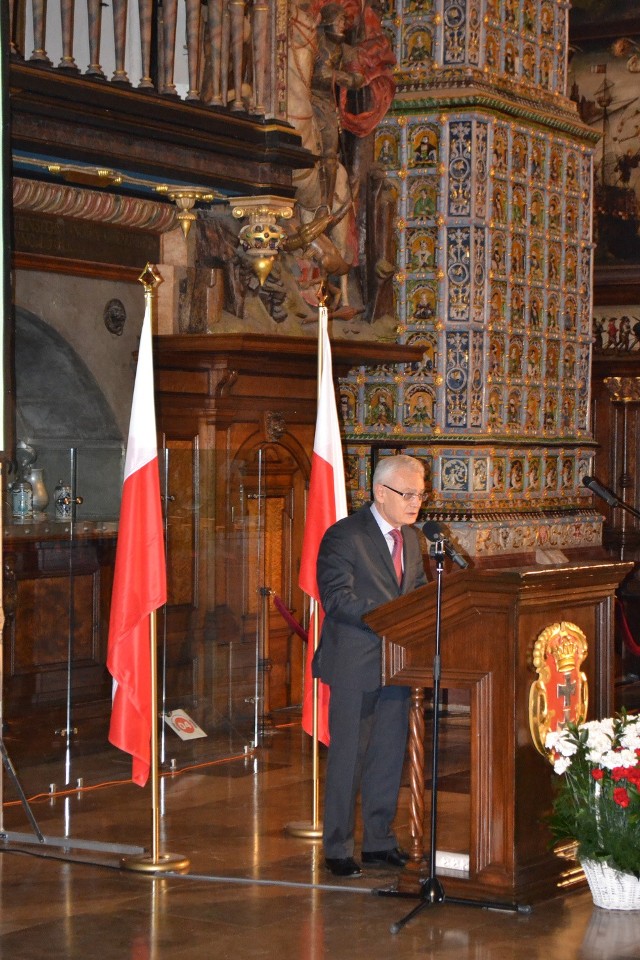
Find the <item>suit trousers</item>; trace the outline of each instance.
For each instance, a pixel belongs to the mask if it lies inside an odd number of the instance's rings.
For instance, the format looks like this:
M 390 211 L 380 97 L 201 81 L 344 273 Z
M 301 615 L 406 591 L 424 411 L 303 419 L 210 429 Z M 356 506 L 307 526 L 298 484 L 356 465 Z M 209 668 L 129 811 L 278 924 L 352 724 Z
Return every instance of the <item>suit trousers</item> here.
M 323 841 L 325 857 L 340 858 L 353 856 L 356 800 L 360 790 L 363 829 L 362 851 L 369 852 L 393 849 L 397 843 L 392 827 L 396 812 L 407 738 L 410 701 L 409 687 L 389 686 L 368 693 L 332 685 L 330 690 L 329 723 L 331 740 L 328 752 L 325 781 L 325 802 L 323 820 Z

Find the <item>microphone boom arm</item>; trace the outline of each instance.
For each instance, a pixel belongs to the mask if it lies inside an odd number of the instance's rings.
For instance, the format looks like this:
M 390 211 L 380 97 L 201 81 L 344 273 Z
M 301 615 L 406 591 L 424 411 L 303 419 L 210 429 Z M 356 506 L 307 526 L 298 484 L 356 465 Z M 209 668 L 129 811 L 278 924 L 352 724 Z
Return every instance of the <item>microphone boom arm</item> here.
M 427 539 L 436 545 L 434 554 L 437 559 L 437 554 L 438 550 L 445 553 L 456 565 L 462 569 L 466 569 L 469 565 L 468 561 L 462 556 L 444 535 L 444 529 L 442 525 L 436 521 L 428 521 L 423 525 L 422 530 Z
M 640 519 L 640 512 L 623 500 L 610 490 L 602 485 L 593 477 L 585 476 L 582 481 L 583 485 L 593 493 L 605 501 L 611 508 L 619 507 L 638 519 Z

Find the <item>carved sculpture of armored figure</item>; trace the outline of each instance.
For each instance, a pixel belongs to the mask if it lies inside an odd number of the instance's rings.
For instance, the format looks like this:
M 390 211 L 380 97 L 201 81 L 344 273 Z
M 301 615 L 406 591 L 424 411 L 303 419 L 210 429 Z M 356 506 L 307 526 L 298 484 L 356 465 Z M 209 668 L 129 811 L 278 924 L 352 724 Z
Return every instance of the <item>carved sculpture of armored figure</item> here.
M 320 138 L 321 149 L 319 165 L 321 204 L 331 211 L 333 204 L 338 161 L 340 122 L 338 106 L 336 99 L 336 86 L 351 90 L 362 88 L 365 82 L 363 75 L 350 68 L 350 61 L 354 57 L 345 41 L 344 34 L 346 19 L 344 8 L 338 3 L 328 3 L 320 9 L 320 20 L 316 33 L 316 52 L 311 83 L 311 103 Z
M 325 238 L 334 245 L 339 257 L 333 258 L 347 270 L 359 259 L 363 261 L 367 199 L 370 192 L 366 188 L 373 156 L 372 142 L 370 163 L 362 160 L 362 150 L 355 147 L 345 151 L 345 137 L 351 137 L 356 144 L 369 138 L 390 105 L 395 88 L 392 71 L 395 58 L 373 6 L 362 9 L 350 0 L 330 2 L 321 7 L 302 2 L 292 7 L 288 75 L 288 118 L 301 135 L 303 144 L 319 159 L 313 169 L 295 173 L 297 209 L 303 227 L 331 214 Z M 379 177 L 372 193 L 386 207 L 389 202 L 388 191 L 381 189 Z M 391 249 L 374 253 L 374 260 L 388 260 Z M 342 301 L 348 302 L 347 285 L 343 274 Z M 354 244 L 354 217 L 360 237 Z M 356 105 L 348 98 L 354 94 L 362 101 Z

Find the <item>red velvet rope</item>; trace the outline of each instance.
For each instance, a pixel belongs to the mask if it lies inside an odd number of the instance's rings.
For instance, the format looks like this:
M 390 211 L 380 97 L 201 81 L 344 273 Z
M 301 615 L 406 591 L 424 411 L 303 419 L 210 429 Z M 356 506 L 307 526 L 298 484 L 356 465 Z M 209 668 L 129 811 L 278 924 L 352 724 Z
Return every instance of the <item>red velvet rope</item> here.
M 287 624 L 303 641 L 308 642 L 308 634 L 297 620 L 293 616 L 284 603 L 278 596 L 274 594 L 273 597 L 275 607 L 281 615 Z
M 630 652 L 636 656 L 640 656 L 640 647 L 634 639 L 624 612 L 623 605 L 620 600 L 616 598 L 615 608 L 616 614 L 616 621 L 625 645 Z

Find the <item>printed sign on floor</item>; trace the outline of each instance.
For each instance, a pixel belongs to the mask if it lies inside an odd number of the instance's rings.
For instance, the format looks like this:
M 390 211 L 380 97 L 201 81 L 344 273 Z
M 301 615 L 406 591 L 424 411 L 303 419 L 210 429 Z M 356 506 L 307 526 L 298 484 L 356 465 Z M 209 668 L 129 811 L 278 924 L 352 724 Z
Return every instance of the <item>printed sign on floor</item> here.
M 168 726 L 183 740 L 188 740 L 197 738 L 206 737 L 207 735 L 189 716 L 184 710 L 176 709 L 164 715 L 164 719 Z

